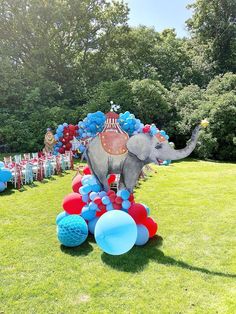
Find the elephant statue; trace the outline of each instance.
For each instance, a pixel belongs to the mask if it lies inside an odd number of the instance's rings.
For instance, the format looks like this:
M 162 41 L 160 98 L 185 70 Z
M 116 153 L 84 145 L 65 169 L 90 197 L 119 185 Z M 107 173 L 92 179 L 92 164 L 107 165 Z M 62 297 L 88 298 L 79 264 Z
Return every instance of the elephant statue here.
M 96 177 L 106 192 L 109 188 L 107 178 L 110 173 L 120 174 L 119 190 L 125 188 L 132 192 L 138 180 L 143 167 L 147 164 L 152 163 L 158 164 L 158 160 L 178 160 L 189 156 L 196 146 L 200 128 L 205 125 L 197 125 L 192 134 L 191 139 L 185 148 L 177 150 L 170 146 L 167 140 L 160 142 L 157 136 L 152 136 L 146 133 L 142 133 L 134 135 L 125 142 L 126 148 L 125 152 L 120 154 L 109 154 L 104 148 L 101 141 L 101 136 L 97 135 L 88 145 L 86 152 L 86 158 L 89 166 L 92 172 Z

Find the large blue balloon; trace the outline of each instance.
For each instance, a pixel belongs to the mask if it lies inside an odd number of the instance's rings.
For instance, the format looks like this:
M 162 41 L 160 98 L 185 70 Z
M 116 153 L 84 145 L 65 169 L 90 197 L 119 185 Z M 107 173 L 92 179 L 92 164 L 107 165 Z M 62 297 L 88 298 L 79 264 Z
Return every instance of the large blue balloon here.
M 65 246 L 69 247 L 73 247 L 78 246 L 84 242 L 87 238 L 88 234 L 88 227 L 85 221 L 81 216 L 77 215 L 67 215 L 69 216 L 63 218 L 58 224 L 57 229 L 57 233 L 59 241 Z
M 10 170 L 5 168 L 1 168 L 0 171 L 0 181 L 5 182 L 9 181 L 12 177 L 12 174 Z
M 107 253 L 113 255 L 120 255 L 125 253 L 129 251 L 134 245 L 137 238 L 137 227 L 135 222 L 131 216 L 123 211 L 113 210 L 108 212 L 101 216 L 96 225 L 95 230 L 95 238 L 97 243 L 102 250 Z

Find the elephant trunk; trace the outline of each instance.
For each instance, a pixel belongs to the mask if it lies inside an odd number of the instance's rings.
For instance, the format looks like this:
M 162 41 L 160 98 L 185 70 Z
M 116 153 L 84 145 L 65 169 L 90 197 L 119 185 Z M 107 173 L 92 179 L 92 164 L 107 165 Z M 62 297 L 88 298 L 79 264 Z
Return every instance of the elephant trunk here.
M 169 148 L 167 154 L 165 155 L 165 159 L 170 160 L 177 160 L 182 159 L 188 156 L 189 156 L 196 146 L 199 134 L 201 127 L 199 124 L 193 131 L 192 134 L 190 142 L 189 142 L 185 148 L 177 150 L 174 149 L 169 146 Z

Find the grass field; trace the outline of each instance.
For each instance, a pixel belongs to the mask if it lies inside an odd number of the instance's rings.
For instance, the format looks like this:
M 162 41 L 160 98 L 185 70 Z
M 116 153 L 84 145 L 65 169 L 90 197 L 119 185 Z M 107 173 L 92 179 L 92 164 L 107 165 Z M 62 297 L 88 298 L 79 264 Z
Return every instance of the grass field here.
M 136 190 L 136 200 L 147 204 L 151 209 L 151 214 L 157 221 L 159 225 L 158 235 L 143 247 L 135 247 L 127 254 L 115 257 L 104 254 L 99 248 L 92 238 L 80 247 L 73 249 L 61 247 L 56 238 L 55 216 L 61 211 L 61 203 L 64 196 L 71 191 L 71 182 L 74 172 L 69 172 L 62 177 L 57 177 L 44 183 L 38 183 L 33 187 L 28 187 L 22 192 L 10 190 L 0 196 L 0 313 L 139 313 L 184 313 L 227 313 L 232 314 L 236 313 L 236 235 L 235 229 L 236 215 L 236 164 L 195 161 L 185 161 L 166 167 L 154 168 L 158 172 L 154 174 Z

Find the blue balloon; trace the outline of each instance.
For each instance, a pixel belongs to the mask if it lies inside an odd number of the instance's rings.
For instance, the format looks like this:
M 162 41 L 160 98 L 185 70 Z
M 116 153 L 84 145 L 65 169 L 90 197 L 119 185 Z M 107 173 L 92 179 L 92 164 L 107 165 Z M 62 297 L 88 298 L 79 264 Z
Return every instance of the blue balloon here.
M 130 208 L 131 204 L 129 200 L 124 200 L 122 203 L 122 208 L 127 210 L 128 209 Z
M 106 205 L 106 209 L 107 211 L 114 210 L 113 204 L 112 203 L 108 203 L 110 204 Z
M 104 196 L 102 199 L 102 203 L 105 205 L 107 205 L 111 203 L 111 202 L 108 196 Z
M 6 189 L 6 185 L 2 182 L 0 182 L 0 192 L 2 192 Z
M 94 210 L 90 210 L 90 207 L 86 206 L 84 206 L 82 210 L 82 214 L 81 215 L 84 219 L 89 221 L 95 218 L 96 216 L 96 211 Z
M 57 142 L 59 139 L 59 138 L 58 134 L 55 134 L 54 137 Z
M 91 186 L 88 184 L 84 185 L 83 188 L 84 192 L 86 192 L 86 194 L 90 193 L 92 190 Z
M 87 195 L 88 193 L 84 190 L 84 186 L 83 186 L 79 188 L 79 193 L 83 196 Z
M 99 197 L 101 198 L 107 195 L 108 194 L 104 191 L 100 191 L 102 192 L 99 192 Z
M 96 203 L 92 202 L 90 202 L 89 205 L 89 209 L 95 211 L 99 208 L 98 207 Z
M 5 168 L 1 168 L 0 171 L 0 181 L 4 182 L 8 182 L 13 176 L 10 170 Z
M 0 161 L 0 168 L 4 168 L 5 166 L 4 162 Z
M 137 227 L 135 222 L 132 217 L 128 214 L 122 211 L 116 210 L 112 210 L 114 211 L 109 211 L 102 215 L 98 221 L 95 228 L 95 238 L 97 243 L 102 250 L 107 253 L 113 255 L 120 255 L 125 253 L 129 251 L 134 245 L 137 238 Z
M 64 218 L 69 215 L 67 212 L 63 211 L 64 212 L 59 213 L 56 218 L 56 224 L 58 225 L 59 222 Z
M 92 200 L 92 201 L 99 195 L 95 192 L 91 192 L 89 196 L 90 200 Z
M 88 227 L 85 221 L 81 216 L 77 215 L 67 215 L 69 216 L 63 218 L 58 224 L 57 229 L 57 233 L 58 239 L 64 246 L 71 247 L 79 246 L 81 244 L 87 239 L 88 233 Z
M 98 184 L 93 185 L 91 186 L 91 190 L 95 192 L 100 192 L 101 190 L 101 186 Z
M 125 190 L 121 190 L 120 195 L 120 197 L 124 200 L 128 200 L 128 199 L 130 196 L 130 192 L 128 190 L 124 189 Z
M 96 224 L 99 219 L 99 217 L 97 217 L 93 219 L 88 222 L 88 228 L 90 233 L 93 234 L 94 234 L 94 232 Z
M 141 246 L 146 244 L 148 242 L 149 238 L 149 232 L 147 228 L 143 225 L 142 224 L 138 224 L 137 227 L 137 236 L 136 240 L 135 245 Z
M 83 196 L 81 193 L 83 202 L 87 203 L 89 199 L 89 198 L 88 194 L 84 194 Z

